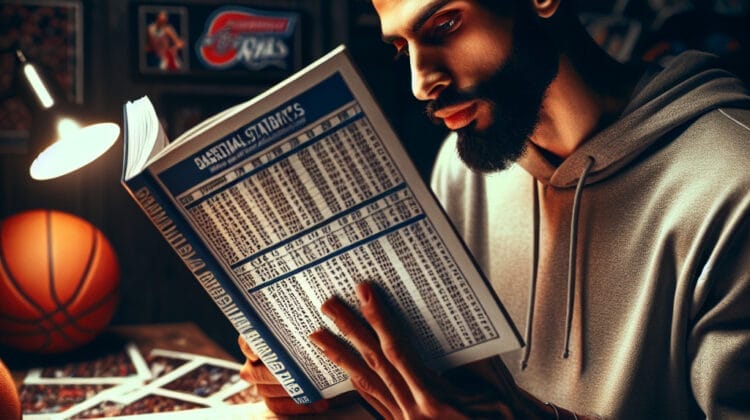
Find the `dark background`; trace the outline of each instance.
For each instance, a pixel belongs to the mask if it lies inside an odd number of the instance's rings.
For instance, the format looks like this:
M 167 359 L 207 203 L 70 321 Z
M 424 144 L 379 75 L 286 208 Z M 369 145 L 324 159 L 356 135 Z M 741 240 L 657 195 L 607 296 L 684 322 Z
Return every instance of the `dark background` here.
M 302 17 L 299 65 L 304 65 L 339 44 L 346 43 L 372 89 L 425 179 L 429 176 L 432 161 L 445 131 L 428 123 L 422 114 L 423 107 L 411 97 L 407 63 L 392 61 L 393 49 L 380 41 L 378 21 L 368 1 L 324 0 L 238 0 L 230 3 L 209 0 L 173 2 L 165 1 L 83 0 L 84 74 L 84 95 L 82 108 L 89 117 L 121 123 L 123 102 L 148 94 L 167 124 L 179 109 L 192 106 L 203 112 L 215 111 L 258 94 L 280 79 L 280 75 L 233 72 L 232 77 L 176 75 L 170 76 L 147 74 L 138 71 L 135 8 L 138 4 L 177 5 L 191 9 L 238 5 L 259 9 L 298 11 Z M 0 219 L 24 210 L 39 208 L 57 209 L 80 216 L 101 229 L 116 249 L 121 267 L 120 302 L 113 323 L 122 324 L 193 321 L 231 353 L 239 357 L 235 332 L 120 184 L 122 143 L 118 142 L 110 151 L 91 165 L 59 179 L 41 182 L 29 179 L 28 167 L 33 157 L 31 153 L 0 152 Z M 747 1 L 588 0 L 580 1 L 582 16 L 597 40 L 622 61 L 633 59 L 663 60 L 685 48 L 698 48 L 715 52 L 727 58 L 727 63 L 745 77 L 748 73 Z M 618 29 L 638 29 L 632 49 L 624 48 Z M 8 35 L 0 27 L 0 47 L 8 48 Z M 182 129 L 173 125 L 167 128 L 173 137 Z M 0 97 L 7 98 L 6 92 L 0 92 Z

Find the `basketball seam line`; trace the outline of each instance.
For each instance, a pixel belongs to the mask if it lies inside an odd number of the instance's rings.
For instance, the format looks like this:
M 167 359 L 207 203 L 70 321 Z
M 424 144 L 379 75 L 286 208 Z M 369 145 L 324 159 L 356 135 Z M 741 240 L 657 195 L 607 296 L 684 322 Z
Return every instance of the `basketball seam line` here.
M 76 321 L 88 315 L 98 309 L 109 301 L 118 295 L 116 289 L 113 289 L 98 302 L 94 305 L 88 308 L 80 314 L 73 318 Z M 17 333 L 6 332 L 3 334 L 10 336 L 22 336 L 35 334 L 40 332 L 38 331 L 26 331 Z
M 92 229 L 93 237 L 93 241 L 85 270 L 74 292 L 68 301 L 64 303 L 65 310 L 73 303 L 80 293 L 90 274 L 92 266 L 93 266 L 94 254 L 97 249 L 99 245 L 98 236 L 95 230 Z
M 45 214 L 47 238 L 47 258 L 49 262 L 48 266 L 49 268 L 48 278 L 50 290 L 50 294 L 59 311 L 60 307 L 60 303 L 56 294 L 54 276 L 54 262 L 52 244 L 52 210 L 47 209 Z M 63 330 L 54 320 L 50 318 L 50 322 L 52 325 L 54 330 L 67 342 L 74 346 L 78 343 L 66 334 Z M 47 348 L 51 343 L 49 339 L 48 342 L 37 351 L 41 351 Z M 62 315 L 66 316 L 67 315 L 64 310 Z
M 101 299 L 96 304 L 91 306 L 72 319 L 76 320 L 76 321 L 93 312 L 98 309 L 102 306 L 109 300 L 117 295 L 117 289 L 114 288 L 109 292 Z
M 93 239 L 86 267 L 80 281 L 79 281 L 73 294 L 67 302 L 63 303 L 59 301 L 59 297 L 55 294 L 53 298 L 59 309 L 66 318 L 69 323 L 69 325 L 80 332 L 89 334 L 96 333 L 96 331 L 79 325 L 77 321 L 79 317 L 72 316 L 68 311 L 68 309 L 75 300 L 82 289 L 85 282 L 91 271 L 96 251 L 99 245 L 97 231 L 92 225 L 91 230 Z

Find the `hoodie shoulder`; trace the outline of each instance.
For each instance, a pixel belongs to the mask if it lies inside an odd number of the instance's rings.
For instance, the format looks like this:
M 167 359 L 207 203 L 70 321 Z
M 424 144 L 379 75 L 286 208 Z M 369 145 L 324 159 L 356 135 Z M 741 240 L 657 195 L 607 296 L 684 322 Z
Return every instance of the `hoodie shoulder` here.
M 723 165 L 750 165 L 750 108 L 720 107 L 705 114 L 697 119 L 687 127 L 680 137 L 688 137 L 691 142 L 697 143 L 698 148 L 697 152 L 705 152 L 705 159 L 715 159 L 716 169 Z
M 750 191 L 750 173 L 747 169 L 750 165 L 750 108 L 719 107 L 702 115 L 684 129 L 669 145 L 666 164 L 671 169 L 667 172 L 679 178 L 692 179 L 695 184 L 703 186 L 707 198 L 723 190 L 730 189 L 737 192 Z
M 690 131 L 701 126 L 698 122 L 708 119 L 717 122 L 714 116 L 718 109 L 733 109 L 750 108 L 750 99 L 745 86 L 740 79 L 718 66 L 715 56 L 697 52 L 687 52 L 677 57 L 665 68 L 655 74 L 650 72 L 645 76 L 640 88 L 635 92 L 620 118 L 588 139 L 549 175 L 538 169 L 541 165 L 528 162 L 534 155 L 521 162 L 535 177 L 557 188 L 574 188 L 590 158 L 595 162 L 585 181 L 589 185 L 617 175 L 632 164 L 643 160 L 661 146 L 665 139 L 671 139 L 675 130 Z

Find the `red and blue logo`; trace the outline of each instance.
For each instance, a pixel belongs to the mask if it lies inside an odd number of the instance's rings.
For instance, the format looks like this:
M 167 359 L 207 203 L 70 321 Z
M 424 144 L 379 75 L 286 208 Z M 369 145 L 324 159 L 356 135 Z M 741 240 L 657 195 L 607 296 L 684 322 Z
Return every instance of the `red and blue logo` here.
M 227 69 L 241 64 L 251 70 L 259 70 L 269 67 L 274 67 L 285 70 L 290 70 L 293 62 L 294 37 L 296 32 L 298 13 L 268 12 L 239 7 L 225 7 L 217 10 L 206 21 L 205 28 L 196 45 L 197 55 L 205 66 L 214 69 Z

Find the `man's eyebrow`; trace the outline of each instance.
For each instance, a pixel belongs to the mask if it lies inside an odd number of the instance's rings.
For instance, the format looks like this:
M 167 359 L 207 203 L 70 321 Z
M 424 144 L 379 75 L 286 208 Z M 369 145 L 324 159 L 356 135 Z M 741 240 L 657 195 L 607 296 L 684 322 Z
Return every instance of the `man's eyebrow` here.
M 446 4 L 454 0 L 438 0 L 427 6 L 424 9 L 415 20 L 411 27 L 411 33 L 417 33 L 432 16 L 440 9 Z M 383 35 L 382 38 L 383 42 L 388 43 L 392 43 L 394 40 L 400 38 L 397 36 L 387 35 Z

